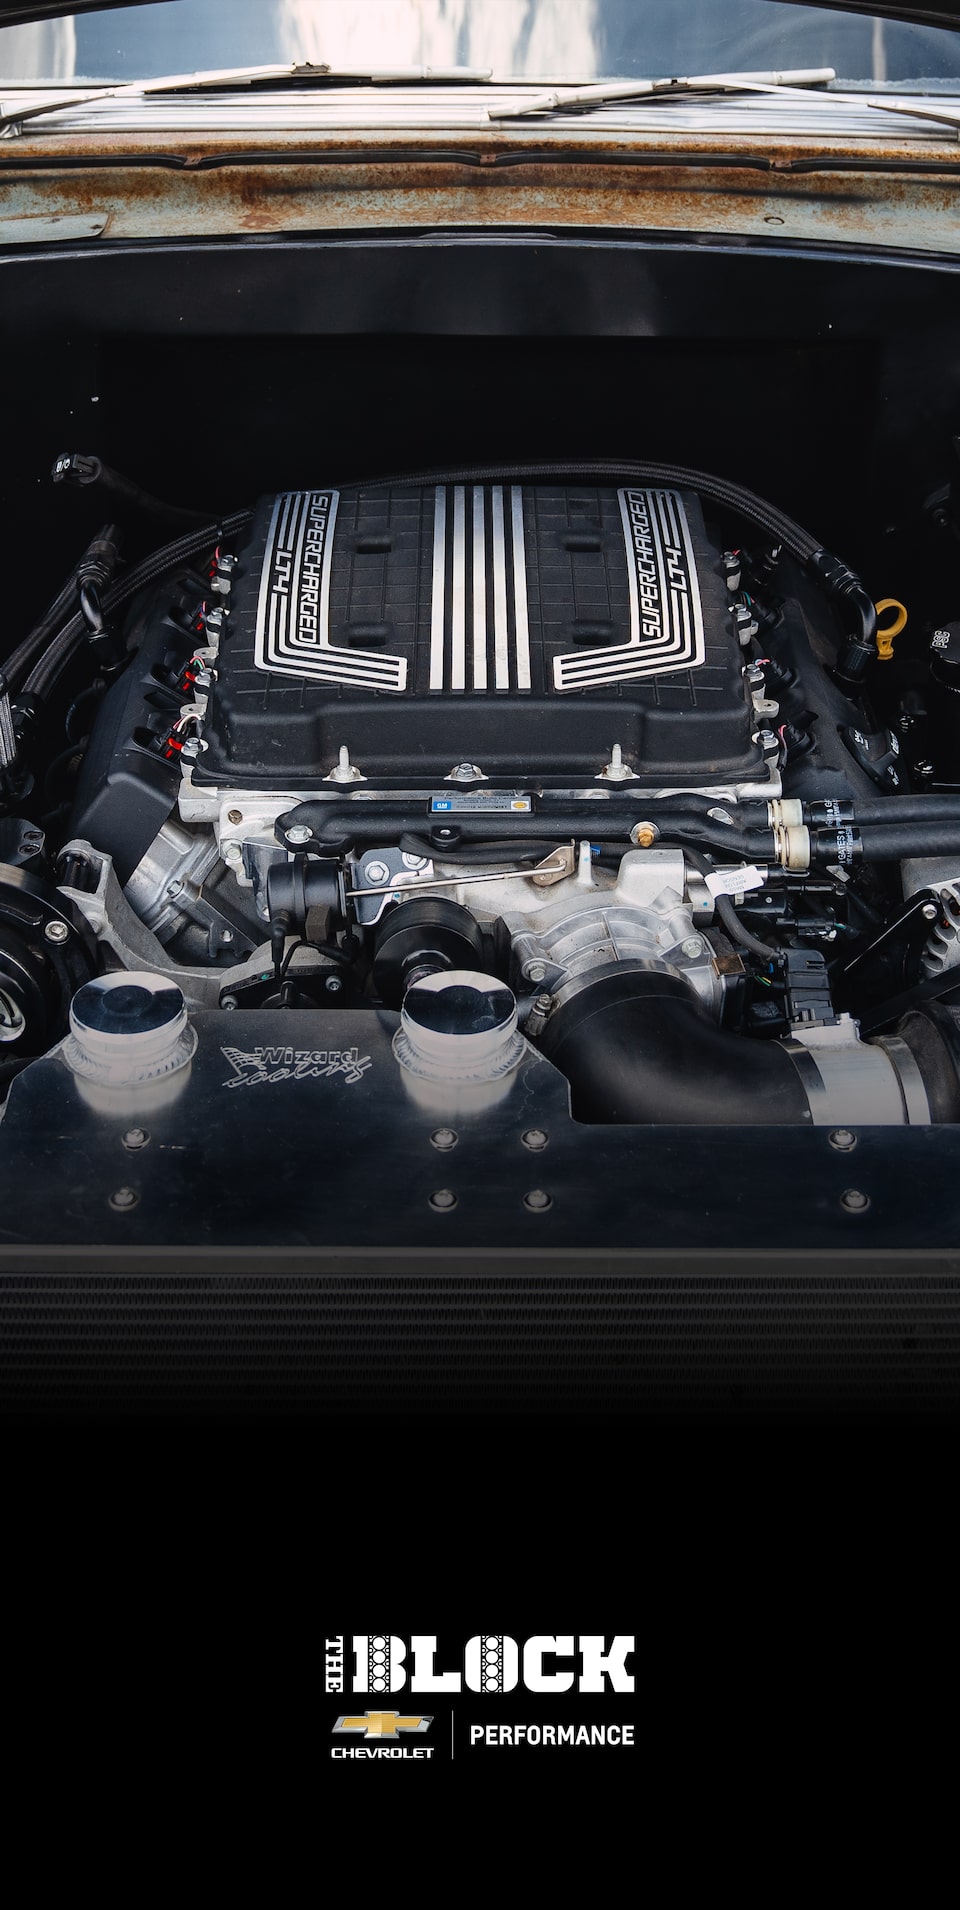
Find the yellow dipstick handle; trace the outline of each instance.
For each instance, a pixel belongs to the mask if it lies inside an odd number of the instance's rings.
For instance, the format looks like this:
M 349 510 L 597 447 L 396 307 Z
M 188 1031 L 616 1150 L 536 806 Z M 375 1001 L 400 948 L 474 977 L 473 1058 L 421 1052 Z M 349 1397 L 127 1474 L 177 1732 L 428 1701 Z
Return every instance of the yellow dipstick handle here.
M 890 609 L 897 613 L 893 622 L 885 629 L 877 631 L 877 645 L 879 660 L 891 660 L 893 656 L 893 641 L 904 629 L 908 620 L 907 610 L 899 600 L 891 598 L 878 601 L 875 606 L 878 616 Z

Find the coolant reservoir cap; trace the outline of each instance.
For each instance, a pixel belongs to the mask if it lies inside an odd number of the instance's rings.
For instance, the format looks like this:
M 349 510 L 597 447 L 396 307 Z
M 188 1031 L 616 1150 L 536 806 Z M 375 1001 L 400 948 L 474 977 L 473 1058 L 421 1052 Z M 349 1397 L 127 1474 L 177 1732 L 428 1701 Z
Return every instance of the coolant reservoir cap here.
M 74 997 L 70 1009 L 70 1032 L 63 1055 L 75 1072 L 107 1086 L 126 1086 L 163 1078 L 186 1065 L 196 1048 L 196 1034 L 188 1025 L 186 1005 L 181 989 L 167 978 L 147 972 L 119 972 L 87 982 Z
M 448 970 L 422 978 L 409 988 L 403 1002 L 400 1028 L 394 1039 L 394 1053 L 403 1066 L 423 1078 L 463 1082 L 496 1081 L 517 1065 L 526 1047 L 517 1027 L 517 1002 L 511 990 L 493 977 L 470 970 Z

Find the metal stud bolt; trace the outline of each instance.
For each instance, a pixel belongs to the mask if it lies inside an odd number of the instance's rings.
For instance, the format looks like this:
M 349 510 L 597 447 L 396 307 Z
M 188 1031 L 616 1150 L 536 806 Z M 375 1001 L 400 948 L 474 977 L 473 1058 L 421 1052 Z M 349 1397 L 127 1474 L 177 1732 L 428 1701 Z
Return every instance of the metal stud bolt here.
M 841 1197 L 841 1203 L 846 1211 L 854 1213 L 863 1212 L 870 1204 L 869 1197 L 859 1189 L 852 1188 L 844 1191 Z
M 537 1152 L 541 1151 L 547 1147 L 549 1138 L 547 1133 L 541 1129 L 534 1128 L 526 1131 L 521 1136 L 521 1141 L 524 1146 L 531 1151 Z
M 139 1196 L 135 1189 L 125 1186 L 117 1189 L 110 1197 L 109 1203 L 112 1209 L 119 1212 L 128 1211 L 135 1207 L 139 1201 Z
M 530 1212 L 544 1212 L 552 1206 L 552 1197 L 543 1189 L 533 1189 L 524 1196 L 524 1205 Z

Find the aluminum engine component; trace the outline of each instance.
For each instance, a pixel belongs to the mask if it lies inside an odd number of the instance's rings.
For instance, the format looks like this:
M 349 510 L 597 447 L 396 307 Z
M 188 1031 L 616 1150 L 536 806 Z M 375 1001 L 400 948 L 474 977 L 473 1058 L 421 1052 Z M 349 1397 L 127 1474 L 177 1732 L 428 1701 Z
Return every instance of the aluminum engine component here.
M 928 979 L 960 965 L 960 866 L 955 859 L 918 858 L 904 861 L 901 867 L 904 898 L 908 899 L 922 889 L 930 889 L 940 897 L 941 912 L 936 921 L 932 923 L 921 961 L 922 974 Z
M 625 853 L 612 887 L 595 887 L 590 861 L 581 858 L 577 876 L 539 908 L 535 903 L 524 917 L 512 909 L 502 917 L 511 936 L 514 968 L 525 987 L 537 986 L 554 995 L 587 973 L 618 963 L 641 961 L 679 975 L 690 984 L 707 1010 L 718 1012 L 723 986 L 713 949 L 694 924 L 692 906 L 685 898 L 685 865 L 681 850 L 655 849 Z
M 162 943 L 169 941 L 188 919 L 185 901 L 198 902 L 204 880 L 218 864 L 220 857 L 217 841 L 205 832 L 201 834 L 187 830 L 171 819 L 161 829 L 150 849 L 125 885 L 126 897 L 140 918 Z

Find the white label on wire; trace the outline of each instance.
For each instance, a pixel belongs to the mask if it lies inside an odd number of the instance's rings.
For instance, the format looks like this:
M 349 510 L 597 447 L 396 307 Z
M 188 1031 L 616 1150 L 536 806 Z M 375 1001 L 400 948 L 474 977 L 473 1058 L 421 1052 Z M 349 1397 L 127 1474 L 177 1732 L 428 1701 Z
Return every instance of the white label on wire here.
M 713 898 L 721 894 L 734 895 L 741 895 L 761 887 L 766 880 L 766 872 L 753 864 L 726 871 L 717 871 L 704 876 L 705 885 Z

